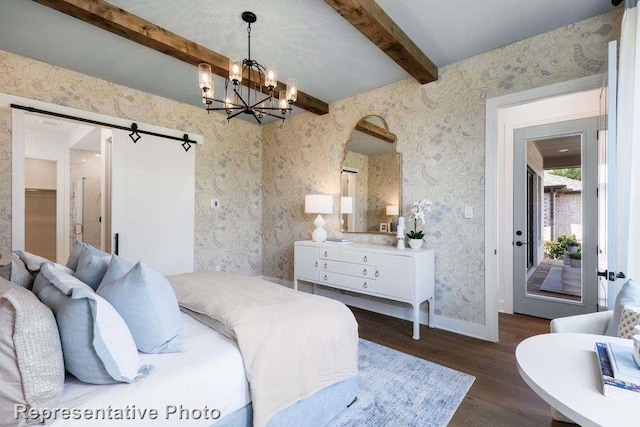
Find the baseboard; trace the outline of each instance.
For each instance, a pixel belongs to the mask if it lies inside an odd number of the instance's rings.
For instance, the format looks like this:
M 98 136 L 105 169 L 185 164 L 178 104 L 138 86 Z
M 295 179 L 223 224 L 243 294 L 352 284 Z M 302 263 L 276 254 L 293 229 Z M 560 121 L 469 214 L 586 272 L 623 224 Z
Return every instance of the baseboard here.
M 318 286 L 316 288 L 316 294 L 337 300 L 347 305 L 378 313 L 403 320 L 412 321 L 412 316 L 413 312 L 410 305 L 397 305 L 388 303 L 381 299 L 376 299 L 362 298 L 348 294 L 344 291 Z M 457 319 L 454 319 L 439 315 L 434 315 L 433 326 L 439 329 L 488 341 L 495 341 L 485 325 L 481 325 Z M 293 282 L 288 280 L 261 275 L 261 279 L 292 288 L 293 288 Z M 304 292 L 313 293 L 313 285 L 299 280 L 299 290 Z M 420 311 L 420 323 L 423 325 L 428 325 L 428 312 Z

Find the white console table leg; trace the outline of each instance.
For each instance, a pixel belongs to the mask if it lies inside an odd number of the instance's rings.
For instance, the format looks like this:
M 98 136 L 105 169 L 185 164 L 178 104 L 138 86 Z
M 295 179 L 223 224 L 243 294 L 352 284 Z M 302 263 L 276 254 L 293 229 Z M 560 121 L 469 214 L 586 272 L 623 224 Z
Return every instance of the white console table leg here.
M 421 304 L 417 303 L 412 305 L 413 307 L 413 337 L 411 337 L 415 340 L 419 340 L 420 338 L 420 305 Z
M 298 281 L 297 277 L 294 276 L 293 285 L 294 283 L 294 290 L 298 291 Z
M 434 298 L 432 297 L 428 299 L 428 311 L 429 309 L 428 326 L 431 328 L 435 328 L 434 323 L 435 309 Z

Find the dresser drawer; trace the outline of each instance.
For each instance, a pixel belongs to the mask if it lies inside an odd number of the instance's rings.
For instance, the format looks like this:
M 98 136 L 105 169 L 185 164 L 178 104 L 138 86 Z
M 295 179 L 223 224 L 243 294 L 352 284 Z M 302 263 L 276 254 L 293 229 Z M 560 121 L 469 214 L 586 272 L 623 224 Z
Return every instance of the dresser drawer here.
M 335 285 L 346 288 L 352 289 L 356 291 L 362 291 L 375 292 L 375 280 L 368 279 L 364 278 L 326 271 L 320 271 L 318 279 L 319 284 L 325 283 L 328 285 Z
M 326 248 L 320 248 L 320 258 L 322 259 L 367 265 L 371 265 L 374 266 L 376 262 L 376 254 L 372 252 L 365 252 L 342 249 Z
M 319 249 L 316 247 L 296 245 L 294 249 L 294 274 L 301 279 L 305 279 L 313 281 L 317 280 L 319 268 Z
M 366 278 L 375 278 L 375 268 L 374 266 L 358 264 L 327 260 L 320 260 L 320 267 L 321 273 L 325 271 Z

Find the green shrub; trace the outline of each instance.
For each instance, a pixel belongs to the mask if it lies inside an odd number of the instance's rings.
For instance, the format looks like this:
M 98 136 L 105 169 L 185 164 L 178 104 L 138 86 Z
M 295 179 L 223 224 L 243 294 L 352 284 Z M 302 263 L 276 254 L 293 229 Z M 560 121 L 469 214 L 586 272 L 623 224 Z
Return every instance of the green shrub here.
M 577 246 L 580 252 L 581 246 L 574 235 L 559 235 L 555 241 L 544 241 L 544 250 L 545 258 L 552 259 L 563 259 L 565 250 L 566 251 L 568 246 Z
M 578 250 L 578 251 L 574 253 L 570 253 L 569 255 L 570 259 L 573 259 L 578 260 L 582 259 L 581 249 Z

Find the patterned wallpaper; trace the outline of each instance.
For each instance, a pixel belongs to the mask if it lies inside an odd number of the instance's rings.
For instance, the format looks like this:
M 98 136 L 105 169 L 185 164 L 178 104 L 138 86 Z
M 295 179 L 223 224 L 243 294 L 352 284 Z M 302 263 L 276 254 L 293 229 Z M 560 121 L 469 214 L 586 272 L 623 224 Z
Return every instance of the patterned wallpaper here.
M 333 104 L 329 115 L 320 116 L 304 113 L 277 124 L 263 127 L 263 274 L 292 280 L 293 268 L 293 241 L 311 238 L 313 216 L 303 213 L 304 194 L 319 193 L 336 195 L 334 212 L 339 212 L 340 168 L 345 143 L 358 120 L 367 114 L 378 114 L 388 122 L 390 131 L 397 135 L 397 150 L 402 153 L 403 211 L 415 200 L 428 197 L 434 201 L 426 226 L 428 247 L 434 248 L 436 257 L 436 314 L 484 325 L 484 189 L 485 99 L 590 75 L 601 72 L 606 60 L 606 43 L 619 37 L 621 11 L 617 10 L 498 49 L 440 69 L 439 81 L 422 86 L 410 78 Z M 357 242 L 393 244 L 393 237 L 352 234 Z M 326 215 L 328 235 L 340 236 L 339 215 Z M 474 206 L 474 219 L 463 219 L 464 205 Z
M 255 125 L 238 119 L 228 123 L 223 115 L 208 114 L 202 109 L 121 86 L 0 50 L 0 92 L 136 121 L 203 135 L 205 143 L 196 147 L 196 158 L 195 261 L 197 270 L 222 265 L 226 270 L 246 274 L 260 274 L 262 266 L 262 245 L 261 238 L 262 202 L 261 191 L 262 163 L 261 130 Z M 9 109 L 0 108 L 0 251 L 11 250 L 11 113 Z M 221 208 L 213 211 L 209 206 L 212 198 L 220 198 Z

